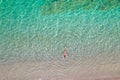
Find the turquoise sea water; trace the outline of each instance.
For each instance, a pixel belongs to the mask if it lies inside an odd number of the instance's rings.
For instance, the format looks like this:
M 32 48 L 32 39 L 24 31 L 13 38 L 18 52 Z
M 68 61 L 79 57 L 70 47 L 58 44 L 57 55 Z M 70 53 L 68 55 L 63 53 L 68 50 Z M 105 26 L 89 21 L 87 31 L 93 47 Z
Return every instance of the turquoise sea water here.
M 3 63 L 11 61 L 23 61 L 32 60 L 55 59 L 59 59 L 63 56 L 62 53 L 64 49 L 65 48 L 66 48 L 71 59 L 76 57 L 80 59 L 86 59 L 91 58 L 98 59 L 102 61 L 107 61 L 116 60 L 120 59 L 120 1 L 118 0 L 103 0 L 105 1 L 99 0 L 66 0 L 51 0 L 53 1 L 47 0 L 14 0 L 0 0 L 0 63 Z M 92 2 L 89 1 L 94 1 Z

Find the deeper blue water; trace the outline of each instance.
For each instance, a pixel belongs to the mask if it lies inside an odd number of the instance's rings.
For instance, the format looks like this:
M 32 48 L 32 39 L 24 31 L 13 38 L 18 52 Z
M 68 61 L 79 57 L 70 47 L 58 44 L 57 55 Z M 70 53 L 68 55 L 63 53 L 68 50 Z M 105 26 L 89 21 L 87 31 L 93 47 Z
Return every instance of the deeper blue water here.
M 58 7 L 53 6 L 55 1 L 51 2 L 48 0 L 0 0 L 0 63 L 2 63 L 14 61 L 22 61 L 33 60 L 60 59 L 62 56 L 63 49 L 66 48 L 71 58 L 77 57 L 80 59 L 96 58 L 102 61 L 110 60 L 118 60 L 120 57 L 120 7 L 120 3 L 118 2 L 114 2 L 118 0 L 110 1 L 110 5 L 107 4 L 107 0 L 106 0 L 107 8 L 104 8 L 104 6 L 98 5 L 96 4 L 102 3 L 104 3 L 96 0 L 95 1 L 95 2 L 91 4 L 85 4 L 87 3 L 81 1 L 81 3 L 87 5 L 87 7 L 81 7 L 85 5 L 78 4 L 72 0 L 70 0 L 72 5 L 66 5 L 69 3 L 65 3 L 58 0 L 59 5 L 58 5 L 56 1 L 56 6 L 59 6 Z M 66 6 L 65 8 L 63 7 Z

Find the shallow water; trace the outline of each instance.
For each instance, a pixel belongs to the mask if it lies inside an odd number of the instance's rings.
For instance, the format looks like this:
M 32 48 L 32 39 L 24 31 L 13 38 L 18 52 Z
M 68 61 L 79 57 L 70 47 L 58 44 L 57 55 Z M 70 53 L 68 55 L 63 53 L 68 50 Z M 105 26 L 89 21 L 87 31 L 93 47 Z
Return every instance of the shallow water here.
M 72 75 L 72 71 L 78 71 L 73 74 L 80 73 L 77 77 L 82 76 L 88 75 L 86 69 L 88 68 L 93 74 L 92 70 L 98 71 L 98 74 L 103 74 L 104 72 L 108 75 L 109 70 L 112 75 L 113 74 L 119 75 L 119 71 L 120 71 L 119 67 L 120 55 L 120 36 L 119 38 L 120 32 L 120 4 L 119 0 L 114 0 L 112 1 L 106 0 L 102 2 L 95 0 L 66 0 L 67 1 L 61 0 L 52 1 L 46 0 L 35 0 L 37 1 L 32 0 L 28 1 L 22 0 L 12 0 L 14 1 L 1 0 L 0 3 L 0 69 L 0 77 L 3 75 L 9 75 L 9 77 L 3 76 L 3 80 L 5 79 L 10 80 L 18 80 L 22 78 L 17 74 L 22 74 L 22 72 L 25 68 L 23 67 L 29 68 L 28 65 L 32 64 L 30 70 L 34 68 L 43 67 L 50 68 L 46 65 L 51 64 L 51 68 L 55 68 L 55 70 L 58 70 L 56 74 L 63 76 L 68 69 L 70 74 L 67 75 L 63 78 L 70 79 L 67 77 Z M 54 70 L 48 70 L 44 71 L 44 69 L 39 76 L 37 72 L 35 72 L 37 76 L 31 76 L 34 77 L 44 76 L 48 74 L 47 73 L 51 74 L 55 71 Z M 66 47 L 69 56 L 65 60 L 63 57 L 63 52 Z M 78 69 L 85 65 L 88 66 L 84 68 L 82 74 Z M 34 71 L 28 72 L 30 71 L 25 70 L 27 72 L 24 74 L 29 74 L 28 77 L 34 73 Z M 109 66 L 105 69 L 109 68 L 110 69 L 105 71 L 101 66 L 102 65 Z M 12 72 L 14 72 L 18 76 L 14 78 Z M 72 66 L 70 70 L 69 70 L 68 66 Z M 92 66 L 94 63 L 97 67 Z M 18 66 L 22 63 L 22 67 Z M 115 67 L 109 67 L 113 65 Z M 26 77 L 21 80 L 25 80 Z M 95 68 L 93 69 L 90 70 L 90 68 Z M 100 71 L 97 69 L 101 68 Z M 10 70 L 9 73 L 6 71 Z M 51 77 L 52 80 L 55 78 Z M 41 63 L 44 62 L 44 65 Z M 73 80 L 74 74 L 72 78 Z M 37 67 L 33 66 L 36 65 Z

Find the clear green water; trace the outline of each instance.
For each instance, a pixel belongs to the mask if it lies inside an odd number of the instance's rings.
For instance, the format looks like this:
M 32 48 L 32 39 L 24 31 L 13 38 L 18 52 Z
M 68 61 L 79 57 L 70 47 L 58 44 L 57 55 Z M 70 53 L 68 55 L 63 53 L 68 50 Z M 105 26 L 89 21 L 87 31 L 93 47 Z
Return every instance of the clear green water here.
M 118 0 L 85 0 L 51 0 L 53 1 L 47 0 L 0 0 L 0 63 L 2 63 L 12 61 L 19 61 L 30 60 L 35 59 L 33 60 L 52 59 L 60 59 L 62 56 L 62 52 L 66 46 L 66 48 L 71 58 L 77 57 L 80 59 L 96 58 L 103 61 L 109 60 L 110 61 L 119 59 L 120 55 L 119 56 L 120 50 L 120 1 Z
M 42 14 L 44 15 L 48 15 L 57 13 L 66 12 L 77 10 L 78 9 L 89 10 L 93 9 L 91 10 L 98 10 L 105 11 L 109 10 L 114 9 L 119 6 L 120 6 L 120 0 L 111 0 L 113 1 L 109 0 L 45 0 L 44 5 L 42 5 Z

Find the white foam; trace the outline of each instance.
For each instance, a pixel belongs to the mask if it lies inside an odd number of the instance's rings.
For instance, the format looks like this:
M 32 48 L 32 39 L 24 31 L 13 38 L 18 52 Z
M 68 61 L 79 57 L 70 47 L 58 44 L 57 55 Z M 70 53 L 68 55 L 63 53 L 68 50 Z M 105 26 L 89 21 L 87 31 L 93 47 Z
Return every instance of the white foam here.
M 40 77 L 39 80 L 42 80 Z

